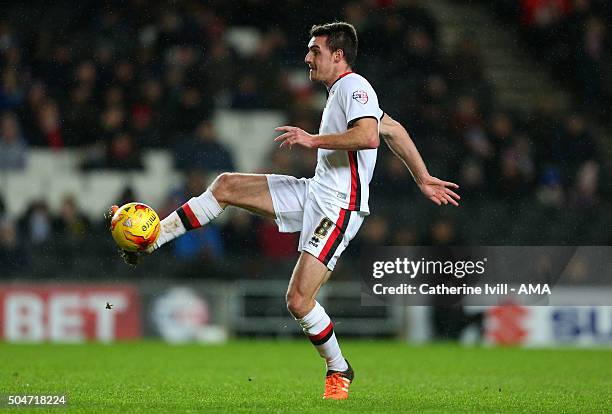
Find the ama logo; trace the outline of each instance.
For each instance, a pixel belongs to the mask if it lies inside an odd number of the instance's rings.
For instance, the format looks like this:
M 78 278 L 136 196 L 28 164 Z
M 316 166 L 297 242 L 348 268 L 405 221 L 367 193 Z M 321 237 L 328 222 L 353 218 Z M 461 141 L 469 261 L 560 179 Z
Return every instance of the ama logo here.
M 358 90 L 358 91 L 353 92 L 352 97 L 353 99 L 362 104 L 366 104 L 368 101 L 368 96 L 366 92 L 362 90 Z

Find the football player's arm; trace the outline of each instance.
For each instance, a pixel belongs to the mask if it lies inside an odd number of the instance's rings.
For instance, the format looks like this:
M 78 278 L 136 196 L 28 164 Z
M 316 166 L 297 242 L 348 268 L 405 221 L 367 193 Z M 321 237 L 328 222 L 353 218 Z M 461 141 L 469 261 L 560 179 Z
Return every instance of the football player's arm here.
M 438 205 L 450 203 L 458 207 L 457 201 L 461 197 L 450 189 L 460 187 L 455 183 L 444 181 L 430 175 L 422 158 L 410 136 L 404 127 L 385 113 L 381 120 L 380 129 L 380 134 L 393 153 L 404 163 L 410 172 L 419 188 L 425 196 Z
M 398 122 L 385 113 L 381 120 L 379 133 L 396 157 L 403 161 L 418 185 L 423 182 L 424 178 L 429 175 L 427 168 L 414 143 L 405 128 Z
M 281 147 L 287 145 L 292 146 L 297 144 L 309 148 L 352 151 L 379 148 L 378 120 L 374 117 L 367 116 L 356 120 L 352 122 L 346 132 L 334 134 L 329 134 L 319 135 L 309 134 L 300 128 L 291 126 L 285 126 L 277 127 L 275 130 L 283 133 L 274 140 L 280 143 Z

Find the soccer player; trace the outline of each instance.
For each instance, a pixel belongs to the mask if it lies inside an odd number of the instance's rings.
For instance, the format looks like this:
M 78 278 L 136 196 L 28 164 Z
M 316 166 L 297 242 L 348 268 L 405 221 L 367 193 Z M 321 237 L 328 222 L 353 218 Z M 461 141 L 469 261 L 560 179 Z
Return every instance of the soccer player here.
M 357 55 L 358 40 L 355 28 L 348 23 L 336 22 L 312 27 L 305 60 L 311 81 L 323 82 L 329 93 L 318 134 L 314 135 L 292 126 L 281 126 L 276 129 L 283 133 L 275 139 L 281 147 L 298 145 L 318 149 L 318 161 L 314 177 L 309 179 L 280 175 L 225 173 L 219 175 L 204 193 L 189 200 L 178 209 L 162 220 L 160 236 L 151 251 L 191 230 L 204 226 L 222 213 L 227 206 L 236 206 L 275 220 L 281 232 L 301 232 L 298 247 L 300 255 L 291 277 L 286 295 L 288 309 L 327 364 L 324 395 L 325 399 L 346 399 L 355 373 L 343 355 L 333 329 L 333 323 L 323 307 L 315 299 L 320 288 L 329 278 L 339 257 L 356 234 L 369 212 L 369 187 L 376 160 L 380 133 L 394 153 L 406 164 L 423 194 L 438 205 L 450 203 L 458 207 L 459 196 L 452 190 L 458 185 L 430 176 L 421 157 L 405 129 L 380 110 L 376 93 L 366 79 L 351 71 Z M 135 262 L 136 255 L 123 253 L 127 262 Z

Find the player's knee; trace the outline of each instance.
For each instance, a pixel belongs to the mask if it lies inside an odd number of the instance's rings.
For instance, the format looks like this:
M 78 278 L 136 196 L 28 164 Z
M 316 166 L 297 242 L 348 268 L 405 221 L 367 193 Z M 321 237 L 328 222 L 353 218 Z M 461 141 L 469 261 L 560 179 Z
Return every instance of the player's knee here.
M 235 189 L 237 178 L 237 174 L 231 173 L 221 173 L 215 180 L 211 186 L 211 190 L 217 201 L 221 203 L 228 203 L 231 201 L 230 198 L 235 193 Z
M 304 316 L 310 311 L 309 306 L 310 308 L 311 299 L 304 296 L 298 293 L 292 292 L 288 292 L 286 296 L 286 300 L 287 308 L 292 315 L 297 318 L 300 318 Z

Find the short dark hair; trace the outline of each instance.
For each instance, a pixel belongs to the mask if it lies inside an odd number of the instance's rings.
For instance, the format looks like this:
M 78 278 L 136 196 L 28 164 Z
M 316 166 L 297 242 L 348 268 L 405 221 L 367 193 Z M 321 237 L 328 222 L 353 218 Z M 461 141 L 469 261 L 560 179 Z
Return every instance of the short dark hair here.
M 310 31 L 311 37 L 322 36 L 327 36 L 326 43 L 327 47 L 332 53 L 339 49 L 343 50 L 345 59 L 350 67 L 352 66 L 356 60 L 358 47 L 358 39 L 356 29 L 352 24 L 345 22 L 335 22 L 319 25 L 313 25 Z

